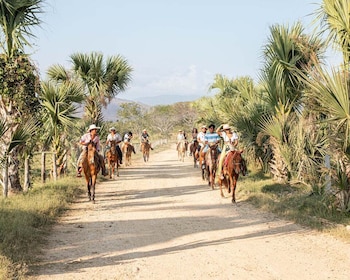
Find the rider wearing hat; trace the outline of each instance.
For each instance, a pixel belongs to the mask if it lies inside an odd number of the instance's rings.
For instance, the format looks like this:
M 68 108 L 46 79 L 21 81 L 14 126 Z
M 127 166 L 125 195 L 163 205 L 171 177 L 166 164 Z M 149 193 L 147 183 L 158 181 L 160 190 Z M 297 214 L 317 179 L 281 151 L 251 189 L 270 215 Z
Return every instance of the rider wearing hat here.
M 83 135 L 80 140 L 79 143 L 83 148 L 82 147 L 82 152 L 79 157 L 77 163 L 78 170 L 77 175 L 77 177 L 81 177 L 82 165 L 82 160 L 84 157 L 87 151 L 87 146 L 90 142 L 91 140 L 94 144 L 95 142 L 96 150 L 99 153 L 101 148 L 100 141 L 100 139 L 97 132 L 97 130 L 101 129 L 94 124 L 91 124 L 88 129 L 88 132 Z M 101 167 L 103 176 L 107 176 L 108 174 L 104 163 L 103 156 L 99 154 L 99 158 L 99 163 Z
M 144 143 L 145 142 L 150 144 L 150 149 L 153 150 L 152 146 L 151 148 L 151 143 L 149 141 L 149 134 L 148 134 L 146 129 L 143 129 L 141 136 L 141 142 L 140 149 L 141 151 L 141 147 L 142 143 Z
M 237 149 L 238 141 L 238 136 L 236 133 L 232 131 L 230 126 L 227 124 L 223 124 L 217 129 L 217 133 L 221 136 L 224 142 L 223 151 L 220 156 L 218 168 L 217 173 L 221 179 L 223 179 L 222 168 L 222 166 L 224 159 L 229 151 L 233 151 Z
M 116 141 L 116 149 L 117 151 L 120 164 L 122 164 L 122 152 L 118 144 L 121 142 L 122 142 L 122 138 L 120 134 L 116 132 L 116 128 L 114 127 L 113 127 L 109 129 L 110 132 L 107 137 L 106 144 L 106 149 L 105 153 L 107 153 L 110 149 L 110 142 L 112 141 Z

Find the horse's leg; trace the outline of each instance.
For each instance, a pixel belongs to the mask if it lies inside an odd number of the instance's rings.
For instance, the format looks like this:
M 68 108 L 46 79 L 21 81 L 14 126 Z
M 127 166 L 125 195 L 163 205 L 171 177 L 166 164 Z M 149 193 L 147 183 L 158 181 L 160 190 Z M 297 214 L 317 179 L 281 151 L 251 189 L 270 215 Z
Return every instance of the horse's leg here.
M 235 193 L 237 182 L 237 181 L 239 174 L 234 174 L 232 180 L 233 181 L 232 188 L 232 203 L 236 203 Z
M 115 165 L 117 177 L 119 177 L 119 162 L 117 161 Z
M 112 162 L 110 158 L 108 158 L 108 166 L 109 178 L 112 179 L 112 173 L 113 175 L 112 170 Z
M 96 175 L 92 175 L 91 180 L 91 192 L 92 202 L 95 203 L 95 193 L 96 179 Z
M 89 201 L 91 201 L 91 177 L 87 179 L 87 183 L 88 195 Z

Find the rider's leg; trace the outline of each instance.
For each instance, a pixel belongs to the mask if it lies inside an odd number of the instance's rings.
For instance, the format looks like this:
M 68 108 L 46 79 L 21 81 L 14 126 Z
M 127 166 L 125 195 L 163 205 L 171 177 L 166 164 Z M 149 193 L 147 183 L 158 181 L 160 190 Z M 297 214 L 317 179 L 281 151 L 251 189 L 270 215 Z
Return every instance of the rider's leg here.
M 81 177 L 82 167 L 82 160 L 86 153 L 86 151 L 84 148 L 78 158 L 77 163 L 77 177 Z
M 228 152 L 229 151 L 222 151 L 220 155 L 220 156 L 217 172 L 218 175 L 221 180 L 224 179 L 222 167 L 223 166 L 223 162 Z
M 122 152 L 118 144 L 116 147 L 116 148 L 118 155 L 118 156 L 120 160 L 119 159 L 121 165 L 122 163 Z

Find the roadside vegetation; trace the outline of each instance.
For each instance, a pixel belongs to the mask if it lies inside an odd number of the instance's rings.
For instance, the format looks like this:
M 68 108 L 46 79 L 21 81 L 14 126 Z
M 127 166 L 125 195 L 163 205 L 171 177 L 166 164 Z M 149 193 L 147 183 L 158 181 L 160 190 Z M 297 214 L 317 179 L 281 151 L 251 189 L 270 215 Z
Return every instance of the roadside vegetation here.
M 328 231 L 348 240 L 349 232 L 346 228 L 350 221 L 350 127 L 349 52 L 350 39 L 349 24 L 350 2 L 346 0 L 324 0 L 315 12 L 315 31 L 309 35 L 299 21 L 290 25 L 278 24 L 271 26 L 267 42 L 262 48 L 263 65 L 257 82 L 247 76 L 232 78 L 217 73 L 208 90 L 214 90 L 218 93 L 213 97 L 204 97 L 194 102 L 186 102 L 148 108 L 136 103 L 124 103 L 116 114 L 115 121 L 105 121 L 101 110 L 131 83 L 133 70 L 127 59 L 118 54 L 108 57 L 101 53 L 74 53 L 69 57 L 70 65 L 66 68 L 59 64 L 51 66 L 47 71 L 47 80 L 42 80 L 29 54 L 25 53 L 25 47 L 30 47 L 30 40 L 35 36 L 31 28 L 41 24 L 40 16 L 43 12 L 45 0 L 28 0 L 22 1 L 2 0 L 0 4 L 0 37 L 4 38 L 0 43 L 0 182 L 2 189 L 0 200 L 0 279 L 19 279 L 25 275 L 27 266 L 35 256 L 43 237 L 69 203 L 73 201 L 80 188 L 72 177 L 75 173 L 77 156 L 80 151 L 77 141 L 91 123 L 101 126 L 100 137 L 106 139 L 109 127 L 115 126 L 122 135 L 132 130 L 136 144 L 143 128 L 147 128 L 152 140 L 161 139 L 174 140 L 177 129 L 182 129 L 189 133 L 192 128 L 212 123 L 217 126 L 226 123 L 235 129 L 239 136 L 239 144 L 250 167 L 249 176 L 240 179 L 238 189 L 239 195 L 258 207 L 317 230 Z M 325 51 L 334 45 L 342 58 L 341 63 L 329 70 L 324 67 L 327 63 Z M 77 114 L 82 107 L 83 113 Z

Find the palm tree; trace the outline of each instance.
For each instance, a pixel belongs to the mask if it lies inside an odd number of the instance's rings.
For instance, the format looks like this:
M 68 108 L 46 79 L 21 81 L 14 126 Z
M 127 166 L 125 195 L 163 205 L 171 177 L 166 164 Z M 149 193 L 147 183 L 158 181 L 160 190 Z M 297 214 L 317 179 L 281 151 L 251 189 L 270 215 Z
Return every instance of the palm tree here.
M 261 77 L 261 82 L 265 87 L 267 95 L 267 102 L 270 116 L 267 116 L 262 122 L 262 130 L 264 134 L 270 136 L 269 143 L 273 153 L 273 158 L 270 165 L 272 170 L 275 170 L 275 177 L 285 181 L 289 180 L 293 176 L 292 172 L 299 163 L 297 158 L 293 157 L 289 151 L 294 151 L 293 140 L 289 136 L 293 130 L 307 111 L 304 97 L 304 93 L 307 88 L 304 78 L 307 74 L 311 72 L 314 66 L 318 65 L 324 51 L 324 43 L 316 37 L 304 35 L 302 24 L 297 23 L 290 28 L 284 26 L 276 25 L 271 27 L 271 35 L 264 49 L 265 65 Z
M 42 83 L 41 87 L 42 87 L 41 93 L 39 97 L 41 102 L 42 112 L 43 130 L 47 143 L 51 143 L 53 156 L 53 168 L 54 180 L 57 176 L 57 166 L 64 166 L 63 160 L 69 148 L 67 144 L 67 138 L 69 134 L 69 130 L 76 126 L 74 122 L 77 118 L 75 115 L 79 105 L 83 100 L 83 91 L 80 84 L 78 84 L 70 80 L 59 80 L 57 75 L 54 75 L 55 71 L 60 68 L 50 68 L 48 73 L 51 80 Z
M 0 0 L 0 34 L 3 39 L 0 43 L 3 52 L 0 56 L 0 118 L 6 121 L 8 128 L 2 138 L 1 148 L 0 146 L 1 156 L 4 156 L 12 142 L 13 137 L 20 126 L 22 122 L 26 122 L 29 116 L 35 116 L 39 105 L 36 95 L 39 91 L 39 76 L 29 58 L 24 53 L 24 46 L 30 46 L 28 39 L 33 36 L 31 28 L 41 23 L 37 15 L 41 12 L 42 0 Z M 11 157 L 7 171 L 3 173 L 3 181 L 7 181 L 7 175 L 10 175 L 9 186 L 10 190 L 17 191 L 22 190 L 18 172 L 19 168 L 18 151 L 16 147 L 6 156 Z
M 92 123 L 99 125 L 101 121 L 102 112 L 102 106 L 106 106 L 117 94 L 125 90 L 131 79 L 132 68 L 129 66 L 127 61 L 121 55 L 107 57 L 106 61 L 101 53 L 91 52 L 93 53 L 87 54 L 76 53 L 70 56 L 73 64 L 73 71 L 83 82 L 87 89 L 85 104 L 85 117 Z

